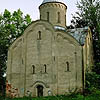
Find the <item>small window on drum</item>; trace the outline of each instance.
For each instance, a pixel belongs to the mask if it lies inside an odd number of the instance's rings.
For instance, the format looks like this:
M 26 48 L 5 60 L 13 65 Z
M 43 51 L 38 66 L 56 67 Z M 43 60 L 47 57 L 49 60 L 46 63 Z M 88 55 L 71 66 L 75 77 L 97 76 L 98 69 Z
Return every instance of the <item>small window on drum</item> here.
M 47 20 L 49 23 L 49 12 L 47 12 Z
M 40 16 L 40 21 L 41 19 L 41 14 Z
M 41 31 L 38 32 L 37 40 L 41 40 Z
M 58 23 L 61 23 L 60 16 L 60 12 L 58 12 Z

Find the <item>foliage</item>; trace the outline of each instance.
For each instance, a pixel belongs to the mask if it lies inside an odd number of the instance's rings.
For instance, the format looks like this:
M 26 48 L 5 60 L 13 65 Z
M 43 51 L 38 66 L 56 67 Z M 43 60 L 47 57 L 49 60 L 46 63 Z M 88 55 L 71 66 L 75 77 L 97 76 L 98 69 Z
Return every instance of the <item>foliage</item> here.
M 42 97 L 38 97 L 34 98 L 30 97 L 16 98 L 5 98 L 5 100 L 100 100 L 100 91 L 98 91 L 93 94 L 86 96 L 80 95 L 82 94 L 77 94 L 66 96 L 66 95 L 52 96 Z M 2 100 L 4 100 L 3 98 Z M 0 97 L 0 99 L 1 99 L 1 98 Z
M 94 71 L 98 74 L 100 74 L 100 1 L 98 0 L 80 0 L 80 2 L 77 2 L 77 7 L 79 11 L 77 13 L 76 11 L 76 16 L 73 16 L 72 25 L 69 27 L 80 27 L 89 26 L 92 32 L 93 41 L 94 57 L 94 65 L 95 63 L 94 67 L 93 71 Z
M 79 11 L 75 13 L 77 14 L 75 16 L 74 14 L 72 21 L 71 20 L 72 26 L 71 24 L 70 28 L 75 28 L 73 27 L 80 28 L 78 27 L 84 28 L 82 27 L 89 26 L 90 28 L 92 33 L 93 41 L 94 57 L 94 66 L 92 70 L 94 72 L 88 73 L 86 73 L 86 84 L 85 95 L 97 93 L 95 92 L 98 92 L 98 89 L 100 89 L 100 84 L 99 86 L 100 82 L 100 1 L 98 0 L 80 0 L 80 2 L 77 2 L 77 7 Z M 92 99 L 95 100 L 95 99 L 96 98 Z M 91 100 L 90 98 L 89 100 Z M 100 95 L 100 92 L 99 93 Z
M 12 44 L 13 41 L 17 39 L 15 38 L 17 38 L 22 35 L 26 27 L 31 23 L 31 19 L 29 15 L 28 14 L 25 16 L 23 16 L 23 14 L 21 10 L 19 8 L 18 10 L 13 12 L 14 13 L 10 13 L 6 8 L 4 12 L 4 13 L 0 15 L 0 93 L 3 92 L 5 86 L 4 82 L 5 84 L 5 78 L 3 76 L 6 70 L 7 54 L 8 49 L 10 44 Z
M 98 91 L 100 88 L 100 75 L 99 75 L 94 72 L 90 72 L 92 73 L 86 73 L 86 84 L 85 88 L 86 86 L 85 91 L 86 96 L 87 94 L 91 94 L 92 92 L 92 94 L 98 92 Z M 100 95 L 100 90 L 99 93 Z

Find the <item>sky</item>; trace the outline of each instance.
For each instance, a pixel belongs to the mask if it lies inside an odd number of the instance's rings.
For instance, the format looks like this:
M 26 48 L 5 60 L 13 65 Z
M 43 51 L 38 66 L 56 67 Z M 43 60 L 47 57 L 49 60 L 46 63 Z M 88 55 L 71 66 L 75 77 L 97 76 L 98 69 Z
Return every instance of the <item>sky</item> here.
M 24 15 L 29 14 L 31 17 L 33 21 L 39 19 L 39 9 L 38 8 L 40 4 L 41 4 L 43 0 L 0 0 L 0 13 L 3 13 L 5 9 L 9 10 L 11 12 L 16 11 L 18 11 L 16 10 L 20 8 Z M 70 14 L 75 14 L 75 13 L 77 10 L 76 5 L 77 1 L 80 1 L 78 0 L 63 0 L 67 6 L 67 13 L 66 11 L 67 19 L 67 25 L 70 25 L 70 22 L 72 18 L 72 15 Z

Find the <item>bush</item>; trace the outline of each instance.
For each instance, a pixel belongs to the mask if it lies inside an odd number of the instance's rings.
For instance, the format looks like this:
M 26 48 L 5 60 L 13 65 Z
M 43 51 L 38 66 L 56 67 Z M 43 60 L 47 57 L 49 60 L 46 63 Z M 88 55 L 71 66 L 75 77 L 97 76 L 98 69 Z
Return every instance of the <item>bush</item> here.
M 86 84 L 85 88 L 86 86 L 85 91 L 86 93 L 84 94 L 88 94 L 95 93 L 99 88 L 100 90 L 100 75 L 99 75 L 94 72 L 90 72 L 92 73 L 86 73 Z
M 4 99 L 0 97 L 0 100 L 100 100 L 100 91 L 99 90 L 97 91 L 96 92 L 91 94 L 91 95 L 84 96 L 80 94 L 74 94 L 74 93 L 71 95 L 67 95 L 66 97 L 66 95 L 52 96 L 42 97 L 38 97 L 34 98 L 30 97 L 16 98 L 11 98 L 13 99 L 9 98 Z

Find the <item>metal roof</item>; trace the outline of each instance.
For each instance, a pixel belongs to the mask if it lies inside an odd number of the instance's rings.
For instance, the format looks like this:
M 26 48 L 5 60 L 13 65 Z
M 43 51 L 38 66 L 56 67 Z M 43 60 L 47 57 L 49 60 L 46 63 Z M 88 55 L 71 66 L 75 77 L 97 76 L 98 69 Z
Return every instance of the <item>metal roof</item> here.
M 54 26 L 54 29 L 59 30 L 65 31 L 67 33 L 77 40 L 81 45 L 85 45 L 84 44 L 86 40 L 86 37 L 88 33 L 88 27 L 80 28 L 71 29 L 67 29 L 63 27 L 59 26 Z

